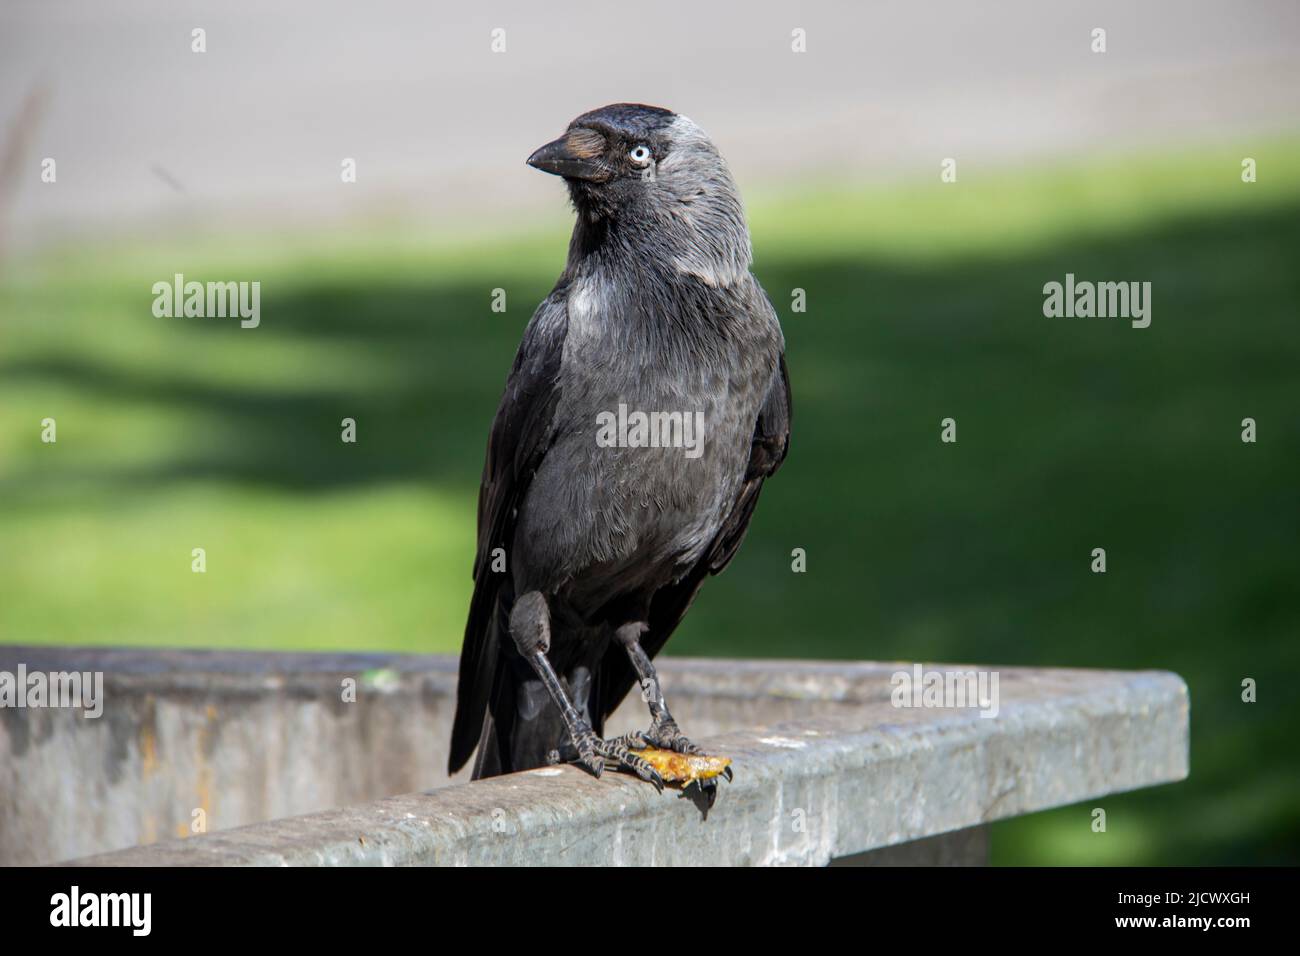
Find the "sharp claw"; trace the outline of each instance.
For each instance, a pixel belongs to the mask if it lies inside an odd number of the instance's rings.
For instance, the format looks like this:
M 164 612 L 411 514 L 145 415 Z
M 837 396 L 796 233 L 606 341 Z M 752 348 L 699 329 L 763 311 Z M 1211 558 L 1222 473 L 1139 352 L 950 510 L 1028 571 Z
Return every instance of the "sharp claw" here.
M 661 794 L 666 786 L 663 778 L 649 763 L 629 753 L 628 740 L 631 735 L 604 741 L 589 732 L 583 735 L 576 762 L 598 779 L 607 768 L 629 770 L 641 779 L 653 785 Z
M 730 766 L 727 766 L 722 772 L 721 776 L 730 783 L 734 780 L 734 775 Z
M 585 736 L 580 740 L 575 740 L 574 744 L 578 754 L 575 762 L 581 766 L 599 780 L 605 767 L 604 762 L 604 757 L 598 746 L 599 741 L 594 735 Z
M 630 768 L 643 780 L 650 783 L 656 787 L 657 791 L 662 792 L 664 788 L 664 781 L 656 769 L 643 759 L 637 759 L 628 754 L 626 759 L 621 761 L 622 765 Z

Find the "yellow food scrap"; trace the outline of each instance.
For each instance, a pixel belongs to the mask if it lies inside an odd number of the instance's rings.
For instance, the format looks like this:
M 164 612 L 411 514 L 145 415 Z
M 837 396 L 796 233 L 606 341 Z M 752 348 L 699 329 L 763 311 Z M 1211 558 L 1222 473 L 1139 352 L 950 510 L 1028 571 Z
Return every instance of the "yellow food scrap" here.
M 686 783 L 714 778 L 723 773 L 731 763 L 730 758 L 697 754 L 684 754 L 657 748 L 647 748 L 642 750 L 630 750 L 631 753 L 641 757 L 651 764 L 665 782 L 677 782 Z

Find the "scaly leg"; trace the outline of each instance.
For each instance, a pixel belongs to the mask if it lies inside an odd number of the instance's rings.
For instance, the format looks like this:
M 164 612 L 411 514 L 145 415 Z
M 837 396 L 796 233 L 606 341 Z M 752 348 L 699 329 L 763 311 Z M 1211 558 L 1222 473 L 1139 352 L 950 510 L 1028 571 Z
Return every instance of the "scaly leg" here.
M 531 665 L 562 715 L 567 730 L 578 755 L 577 762 L 598 778 L 607 763 L 630 770 L 662 791 L 664 784 L 658 772 L 644 759 L 629 752 L 628 744 L 621 739 L 606 741 L 596 735 L 587 721 L 569 699 L 547 656 L 550 645 L 550 614 L 544 597 L 539 591 L 529 591 L 516 600 L 510 616 L 510 632 L 521 654 Z
M 638 676 L 652 719 L 650 728 L 644 732 L 635 732 L 616 739 L 632 749 L 641 749 L 650 746 L 686 754 L 700 754 L 704 752 L 683 734 L 667 707 L 660 682 L 651 660 L 640 643 L 640 636 L 649 629 L 643 621 L 622 625 L 616 632 L 616 639 L 624 648 Z M 729 766 L 721 775 L 729 781 L 734 778 Z

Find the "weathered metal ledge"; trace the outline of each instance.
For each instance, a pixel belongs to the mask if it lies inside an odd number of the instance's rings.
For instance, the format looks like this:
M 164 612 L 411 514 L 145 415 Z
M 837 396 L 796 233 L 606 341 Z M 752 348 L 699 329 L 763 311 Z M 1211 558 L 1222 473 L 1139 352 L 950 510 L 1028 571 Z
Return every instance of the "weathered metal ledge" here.
M 736 776 L 706 813 L 699 800 L 609 772 L 598 781 L 571 767 L 558 767 L 365 802 L 91 855 L 70 862 L 107 866 L 205 865 L 822 864 L 947 833 L 935 846 L 973 845 L 967 834 L 991 821 L 1181 779 L 1188 773 L 1188 696 L 1181 678 L 1162 672 L 999 669 L 998 716 L 981 718 L 977 709 L 893 706 L 890 679 L 907 664 L 665 660 L 664 686 L 683 723 L 709 751 L 733 757 Z M 70 789 L 82 800 L 77 813 L 45 822 L 55 828 L 87 818 L 87 776 L 98 777 L 97 762 L 58 764 L 59 755 L 118 760 L 106 799 L 152 799 L 181 832 L 190 806 L 204 802 L 217 820 L 231 820 L 249 785 L 242 775 L 256 769 L 262 791 L 275 788 L 275 776 L 295 727 L 323 782 L 334 774 L 322 745 L 370 762 L 381 787 L 404 748 L 379 761 L 375 756 L 404 734 L 418 741 L 444 733 L 454 665 L 448 658 L 66 650 L 0 647 L 0 671 L 21 660 L 30 669 L 102 669 L 106 674 L 108 724 L 48 711 L 0 721 L 0 765 L 16 768 L 0 811 L 0 857 L 55 855 L 16 845 L 39 820 L 31 802 Z M 338 705 L 339 675 L 365 675 L 357 704 Z M 641 702 L 632 700 L 617 714 L 616 729 L 644 724 Z M 141 754 L 131 714 L 150 723 Z M 968 671 L 968 667 L 927 664 L 927 670 Z M 183 782 L 197 772 L 202 795 Z M 94 740 L 117 755 L 96 755 Z M 17 726 L 25 718 L 44 726 Z

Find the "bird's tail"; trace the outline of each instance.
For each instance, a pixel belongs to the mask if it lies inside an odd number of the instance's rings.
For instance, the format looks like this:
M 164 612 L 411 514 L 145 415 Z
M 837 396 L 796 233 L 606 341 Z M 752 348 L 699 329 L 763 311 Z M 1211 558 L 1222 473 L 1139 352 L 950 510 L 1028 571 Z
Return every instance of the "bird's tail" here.
M 491 712 L 485 715 L 483 727 L 479 742 L 471 779 L 476 780 L 499 775 L 509 772 L 503 765 L 500 741 Z

